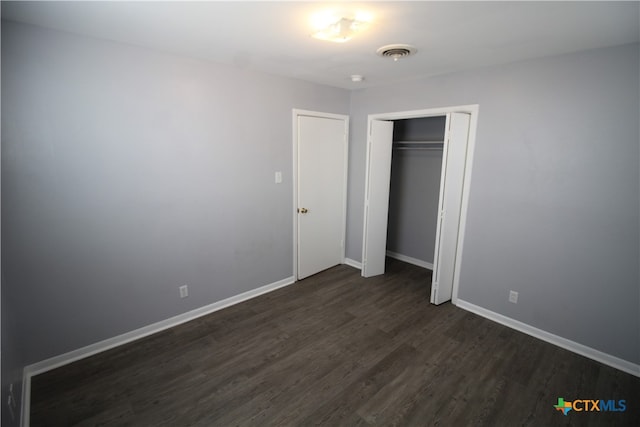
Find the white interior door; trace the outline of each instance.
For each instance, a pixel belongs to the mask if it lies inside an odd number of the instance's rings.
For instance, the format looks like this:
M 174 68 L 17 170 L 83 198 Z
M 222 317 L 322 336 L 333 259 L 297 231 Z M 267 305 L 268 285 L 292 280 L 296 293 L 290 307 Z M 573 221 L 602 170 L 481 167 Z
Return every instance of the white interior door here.
M 346 180 L 348 120 L 344 118 L 330 118 L 299 115 L 297 121 L 298 142 L 297 147 L 298 158 L 297 189 L 298 213 L 297 272 L 298 280 L 307 277 L 343 262 L 346 201 Z
M 447 119 L 441 177 L 441 184 L 439 200 L 439 210 L 434 257 L 434 269 L 432 277 L 431 296 L 431 303 L 440 304 L 452 298 L 461 211 L 464 179 L 466 165 L 470 118 L 470 114 L 462 113 L 447 113 Z
M 393 135 L 393 121 L 370 120 L 369 138 L 367 148 L 367 164 L 365 198 L 364 229 L 362 264 L 362 276 L 369 277 L 384 274 L 385 266 L 387 230 L 391 164 Z

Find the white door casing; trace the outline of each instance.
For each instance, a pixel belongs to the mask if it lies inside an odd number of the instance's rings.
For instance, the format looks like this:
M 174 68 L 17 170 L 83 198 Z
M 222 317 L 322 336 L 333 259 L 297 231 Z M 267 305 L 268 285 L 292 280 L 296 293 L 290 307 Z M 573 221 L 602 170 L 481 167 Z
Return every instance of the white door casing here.
M 343 262 L 346 218 L 346 196 L 348 116 L 294 110 L 295 141 L 296 183 L 294 187 L 295 214 L 297 227 L 294 233 L 297 237 L 294 256 L 297 260 L 294 266 L 296 278 L 302 279 Z

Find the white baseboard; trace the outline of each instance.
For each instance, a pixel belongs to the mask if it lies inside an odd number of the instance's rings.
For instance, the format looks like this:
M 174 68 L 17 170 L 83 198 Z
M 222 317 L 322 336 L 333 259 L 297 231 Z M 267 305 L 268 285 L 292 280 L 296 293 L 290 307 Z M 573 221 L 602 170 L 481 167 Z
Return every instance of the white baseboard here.
M 294 283 L 296 279 L 292 276 L 287 278 L 237 295 L 187 312 L 170 318 L 87 346 L 26 366 L 23 372 L 23 393 L 21 413 L 22 427 L 29 427 L 30 394 L 31 377 L 65 365 L 99 353 L 162 331 L 222 309 L 256 297 Z
M 345 258 L 343 262 L 346 265 L 348 265 L 357 269 L 362 270 L 362 263 L 349 258 Z
M 411 257 L 391 251 L 386 250 L 386 254 L 387 256 L 404 262 L 428 269 L 433 271 L 433 264 Z
M 506 326 L 573 352 L 617 369 L 640 378 L 640 365 L 625 360 L 548 332 L 481 307 L 465 301 L 458 299 L 456 306 Z
M 30 421 L 30 399 L 31 377 L 27 372 L 26 367 L 23 371 L 22 396 L 20 416 L 20 420 L 19 425 L 22 427 L 29 427 Z

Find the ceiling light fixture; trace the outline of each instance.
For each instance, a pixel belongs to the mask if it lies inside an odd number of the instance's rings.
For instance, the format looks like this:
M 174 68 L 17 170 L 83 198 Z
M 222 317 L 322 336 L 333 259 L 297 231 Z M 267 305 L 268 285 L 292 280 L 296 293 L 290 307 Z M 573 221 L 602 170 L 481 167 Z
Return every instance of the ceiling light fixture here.
M 355 74 L 353 75 L 351 75 L 351 81 L 354 82 L 358 83 L 364 81 L 364 76 Z
M 391 45 L 386 45 L 379 48 L 376 52 L 379 56 L 384 57 L 392 58 L 394 61 L 398 61 L 398 59 L 410 56 L 416 53 L 418 51 L 415 47 L 405 44 L 393 44 Z
M 348 41 L 356 34 L 367 28 L 371 18 L 367 14 L 359 13 L 353 18 L 342 16 L 339 17 L 327 15 L 320 15 L 314 19 L 317 30 L 311 37 L 323 40 L 342 43 Z

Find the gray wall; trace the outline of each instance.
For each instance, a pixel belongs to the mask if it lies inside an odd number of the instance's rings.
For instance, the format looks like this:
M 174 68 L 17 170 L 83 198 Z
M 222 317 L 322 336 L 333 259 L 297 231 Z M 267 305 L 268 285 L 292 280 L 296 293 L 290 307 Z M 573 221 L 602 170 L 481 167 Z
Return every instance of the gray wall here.
M 227 67 L 123 45 L 11 23 L 2 22 L 2 175 L 3 267 L 7 284 L 17 290 L 14 302 L 20 340 L 24 341 L 24 364 L 33 363 L 292 276 L 292 107 L 345 114 L 349 107 L 349 91 Z M 178 286 L 188 284 L 190 297 L 179 300 Z M 273 183 L 276 170 L 283 171 L 284 184 Z
M 433 264 L 438 206 L 440 178 L 443 151 L 439 148 L 435 150 L 412 149 L 408 150 L 393 149 L 392 158 L 387 239 L 387 250 Z M 443 141 L 446 121 L 446 117 L 430 117 L 394 121 L 394 141 Z
M 435 117 L 429 117 L 394 120 L 393 141 L 443 141 L 445 132 L 446 122 L 446 116 L 439 116 Z
M 459 292 L 460 299 L 635 363 L 640 363 L 639 280 L 639 223 L 640 165 L 638 117 L 639 107 L 639 45 L 627 45 L 425 79 L 404 84 L 361 90 L 352 93 L 347 256 L 355 260 L 361 260 L 362 226 L 367 114 L 479 103 L 480 110 Z M 519 303 L 515 306 L 507 301 L 509 289 L 519 291 Z
M 22 389 L 22 379 L 24 360 L 17 330 L 17 314 L 13 310 L 12 297 L 6 284 L 3 269 L 0 268 L 0 353 L 0 375 L 1 379 L 0 390 L 0 425 L 7 427 L 19 425 Z M 15 410 L 12 414 L 7 406 L 10 385 L 13 385 L 13 393 L 15 400 Z M 1 177 L 0 173 L 0 197 L 2 192 Z M 0 259 L 2 254 L 2 246 L 0 243 Z M 0 242 L 2 235 L 2 227 L 0 227 Z M 0 224 L 2 215 L 0 209 Z M 0 267 L 4 266 L 0 261 Z M 0 149 L 0 159 L 2 158 Z M 2 144 L 0 140 L 0 148 Z

